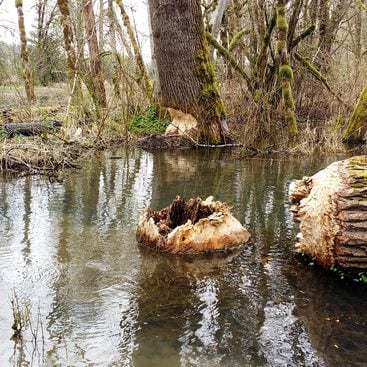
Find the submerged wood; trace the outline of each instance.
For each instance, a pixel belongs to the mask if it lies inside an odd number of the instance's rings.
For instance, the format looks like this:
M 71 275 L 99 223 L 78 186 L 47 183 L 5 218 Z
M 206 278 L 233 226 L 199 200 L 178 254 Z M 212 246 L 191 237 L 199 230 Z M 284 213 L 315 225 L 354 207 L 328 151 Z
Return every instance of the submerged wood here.
M 358 156 L 342 161 L 335 162 L 323 170 L 311 177 L 305 177 L 292 183 L 289 190 L 289 197 L 292 204 L 291 209 L 294 213 L 294 219 L 300 223 L 300 231 L 296 246 L 298 251 L 316 260 L 319 264 L 327 267 L 334 266 L 341 268 L 367 269 L 367 156 Z
M 204 201 L 199 198 L 191 199 L 186 201 L 177 196 L 170 206 L 159 211 L 155 211 L 149 208 L 145 208 L 141 213 L 136 235 L 138 241 L 143 244 L 161 251 L 176 253 L 199 253 L 217 251 L 224 251 L 228 249 L 236 247 L 247 242 L 250 237 L 249 233 L 231 213 L 228 205 L 219 201 L 214 201 L 211 196 Z

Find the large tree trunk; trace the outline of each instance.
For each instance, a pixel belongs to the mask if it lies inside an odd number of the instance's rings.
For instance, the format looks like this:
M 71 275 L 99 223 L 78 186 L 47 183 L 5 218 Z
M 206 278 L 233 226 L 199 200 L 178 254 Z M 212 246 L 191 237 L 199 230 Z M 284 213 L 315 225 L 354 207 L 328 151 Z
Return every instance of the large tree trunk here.
M 25 85 L 25 89 L 28 102 L 33 103 L 36 99 L 34 91 L 34 84 L 30 66 L 29 63 L 26 34 L 24 21 L 23 4 L 23 0 L 15 0 L 15 5 L 17 10 L 18 18 L 18 22 L 20 38 L 21 46 L 21 54 L 20 54 L 22 62 L 24 83 Z
M 366 140 L 367 126 L 367 84 L 357 102 L 356 106 L 348 124 L 348 125 L 344 134 L 344 142 L 355 142 L 360 143 Z
M 367 269 L 367 156 L 359 156 L 342 161 L 336 162 L 311 177 L 305 177 L 301 180 L 293 182 L 289 190 L 289 195 L 292 205 L 292 210 L 295 214 L 295 220 L 300 221 L 300 232 L 298 236 L 297 250 L 315 260 L 320 264 L 326 267 L 334 266 L 339 268 L 362 269 Z
M 185 0 L 168 2 L 164 0 L 149 0 L 149 4 L 154 44 L 154 50 L 156 58 L 160 85 L 160 103 L 162 107 L 167 107 L 174 111 L 175 116 L 183 116 L 183 118 L 174 120 L 175 130 L 179 133 L 188 130 L 184 121 L 197 121 L 196 132 L 199 142 L 215 144 L 223 142 L 225 137 L 225 130 L 223 122 L 225 118 L 225 108 L 221 99 L 213 65 L 209 59 L 209 51 L 205 35 L 201 9 L 199 0 Z

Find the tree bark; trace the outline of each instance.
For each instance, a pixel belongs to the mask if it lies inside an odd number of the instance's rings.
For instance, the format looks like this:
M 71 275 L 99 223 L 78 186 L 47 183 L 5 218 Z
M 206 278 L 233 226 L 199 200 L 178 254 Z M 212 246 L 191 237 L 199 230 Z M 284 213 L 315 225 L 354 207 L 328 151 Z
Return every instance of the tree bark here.
M 83 0 L 83 12 L 88 46 L 90 63 L 90 76 L 92 89 L 91 91 L 96 110 L 97 118 L 101 118 L 101 109 L 105 109 L 107 106 L 106 91 L 105 93 L 103 67 L 101 59 L 100 54 L 96 31 L 95 16 L 94 17 L 93 5 L 91 0 Z
M 23 0 L 15 0 L 15 5 L 17 10 L 18 18 L 18 24 L 20 37 L 21 47 L 21 54 L 20 54 L 22 62 L 23 72 L 23 76 L 26 94 L 28 102 L 31 103 L 35 102 L 36 99 L 34 91 L 34 83 L 30 66 L 27 45 L 26 33 L 25 29 L 23 7 Z
M 80 78 L 78 77 L 77 58 L 75 50 L 73 44 L 74 40 L 70 13 L 69 0 L 57 0 L 57 4 L 61 15 L 61 23 L 63 30 L 64 47 L 66 54 L 66 72 L 69 88 L 71 95 L 71 100 L 72 104 L 76 105 L 81 103 L 82 99 L 82 90 Z
M 205 36 L 202 14 L 199 0 L 168 1 L 164 0 L 150 0 L 149 4 L 154 44 L 154 51 L 156 56 L 160 87 L 160 103 L 162 107 L 167 107 L 186 115 L 191 122 L 193 117 L 197 122 L 195 132 L 197 140 L 203 143 L 218 144 L 224 142 L 226 133 L 224 121 L 226 115 L 224 105 L 219 93 L 214 67 L 210 60 L 208 45 Z M 186 128 L 184 122 L 177 133 Z
M 290 200 L 293 205 L 291 209 L 295 214 L 295 220 L 300 222 L 300 232 L 298 236 L 297 251 L 315 259 L 321 265 L 325 267 L 335 266 L 342 268 L 367 269 L 367 156 L 358 156 L 343 161 L 335 162 L 323 170 L 311 177 L 305 177 L 301 180 L 292 182 L 289 191 Z
M 211 29 L 211 33 L 216 39 L 219 33 L 224 13 L 229 4 L 229 0 L 219 0 L 216 8 L 212 15 L 210 21 Z
M 116 39 L 116 25 L 117 21 L 115 13 L 113 6 L 113 0 L 108 0 L 108 7 L 107 14 L 109 23 L 109 27 L 110 45 L 112 52 L 112 58 L 113 70 L 112 81 L 113 85 L 114 95 L 116 97 L 117 101 L 121 102 L 121 98 L 122 96 L 120 84 L 121 80 L 120 66 L 120 62 L 116 44 L 117 44 Z
M 330 11 L 330 0 L 320 0 L 319 7 L 319 38 L 318 47 L 320 55 L 318 59 L 315 63 L 318 68 L 323 71 L 327 71 L 330 66 L 331 62 L 331 55 L 332 47 L 335 41 L 337 32 L 340 26 L 342 20 L 345 16 L 347 10 L 351 3 L 347 0 L 339 0 L 334 6 L 332 11 Z
M 144 88 L 144 91 L 151 104 L 154 104 L 154 94 L 152 85 L 149 79 L 148 73 L 147 73 L 144 62 L 141 52 L 139 44 L 136 38 L 128 15 L 123 4 L 122 0 L 115 0 L 120 9 L 121 15 L 132 45 L 135 57 L 136 64 L 139 71 L 139 77 L 142 81 L 142 84 Z
M 291 138 L 295 137 L 298 133 L 297 121 L 296 120 L 295 105 L 293 97 L 291 83 L 293 80 L 293 71 L 289 63 L 289 59 L 287 49 L 287 45 L 288 25 L 286 17 L 286 0 L 277 0 L 277 16 L 276 25 L 278 33 L 277 46 L 277 50 L 280 62 L 279 72 L 282 94 L 284 105 L 284 110 L 285 120 L 288 126 L 288 133 Z
M 355 142 L 360 143 L 366 141 L 367 125 L 367 85 L 366 85 L 359 98 L 344 134 L 343 140 L 350 143 Z

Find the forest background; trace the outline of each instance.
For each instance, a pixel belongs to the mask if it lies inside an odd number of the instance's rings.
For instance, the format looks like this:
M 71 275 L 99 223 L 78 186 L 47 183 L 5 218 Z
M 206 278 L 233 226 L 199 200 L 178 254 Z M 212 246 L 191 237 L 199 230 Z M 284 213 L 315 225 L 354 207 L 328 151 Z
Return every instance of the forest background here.
M 343 143 L 349 139 L 346 133 L 353 111 L 367 83 L 367 8 L 365 0 L 292 0 L 288 1 L 246 0 L 204 0 L 200 2 L 208 49 L 216 74 L 218 89 L 225 108 L 226 122 L 232 137 L 247 148 L 277 151 L 312 152 L 320 148 L 325 151 L 339 151 L 344 149 Z M 76 0 L 37 0 L 29 2 L 0 0 L 0 23 L 2 38 L 0 45 L 0 105 L 3 125 L 20 122 L 57 120 L 63 122 L 62 135 L 57 135 L 57 140 L 64 143 L 77 142 L 89 145 L 121 139 L 132 140 L 137 136 L 164 131 L 169 123 L 169 114 L 159 103 L 159 83 L 147 6 L 146 2 L 114 0 Z M 363 140 L 367 123 L 358 129 L 358 140 Z M 53 133 L 42 138 L 55 139 Z M 8 141 L 8 136 L 3 131 L 2 139 Z

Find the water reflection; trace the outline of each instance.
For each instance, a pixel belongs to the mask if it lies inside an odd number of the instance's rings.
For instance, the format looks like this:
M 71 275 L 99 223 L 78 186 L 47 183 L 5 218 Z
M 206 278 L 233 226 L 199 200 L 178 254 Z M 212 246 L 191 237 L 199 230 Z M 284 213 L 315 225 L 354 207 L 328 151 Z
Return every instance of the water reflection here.
M 285 193 L 291 178 L 311 174 L 334 159 L 307 161 L 284 159 L 240 159 L 233 152 L 224 150 L 208 150 L 148 153 L 131 148 L 112 153 L 121 159 L 109 159 L 109 152 L 91 158 L 82 171 L 69 174 L 64 183 L 51 185 L 37 178 L 28 177 L 14 181 L 0 181 L 0 293 L 0 365 L 32 365 L 171 366 L 306 366 L 363 365 L 365 360 L 367 295 L 362 290 L 342 287 L 331 278 L 315 272 L 296 262 L 292 255 L 295 232 Z M 135 230 L 140 209 L 148 205 L 157 209 L 169 204 L 177 194 L 187 197 L 212 195 L 233 205 L 233 213 L 250 229 L 253 242 L 227 256 L 195 257 L 166 256 L 136 245 Z M 36 353 L 32 334 L 28 329 L 21 344 L 10 341 L 12 317 L 9 299 L 12 289 L 32 304 L 33 324 L 38 317 L 43 321 L 43 338 L 39 336 Z

